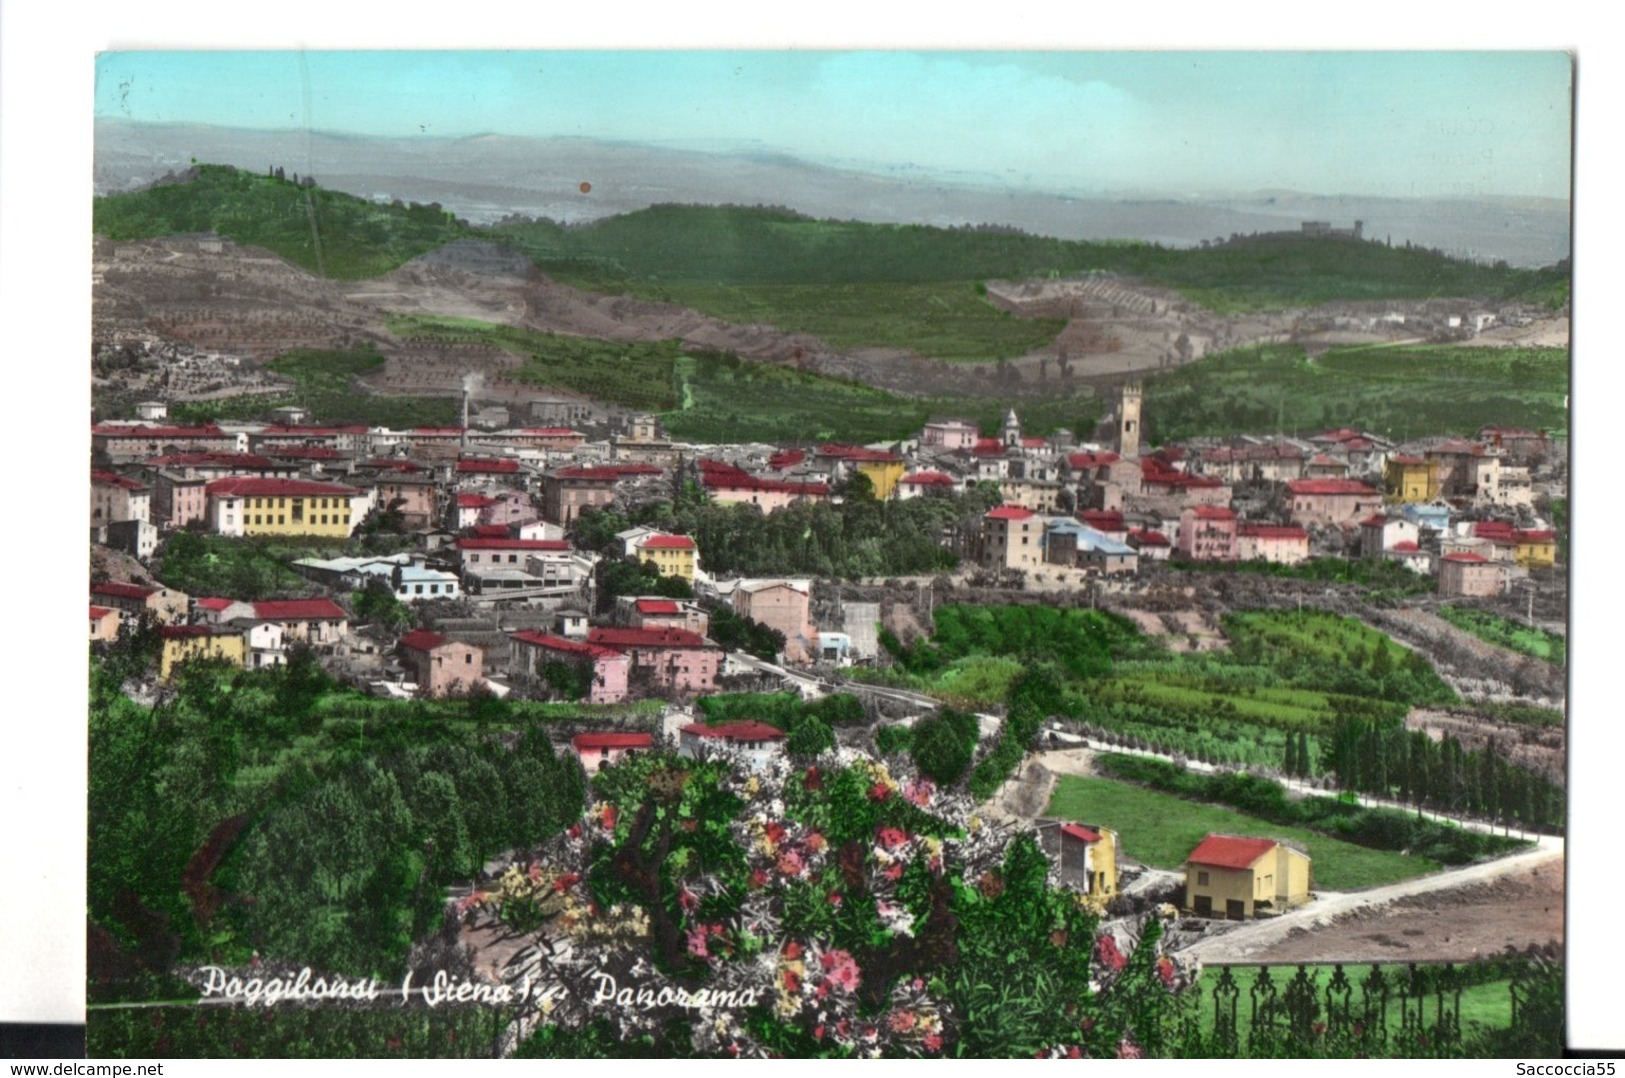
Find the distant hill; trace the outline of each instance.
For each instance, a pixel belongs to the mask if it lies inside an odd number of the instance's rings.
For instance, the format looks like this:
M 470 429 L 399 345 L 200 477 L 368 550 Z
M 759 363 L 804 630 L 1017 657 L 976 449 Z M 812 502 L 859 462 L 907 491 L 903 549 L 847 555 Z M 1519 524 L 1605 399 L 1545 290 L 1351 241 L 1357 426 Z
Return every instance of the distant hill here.
M 928 175 L 910 168 L 882 174 L 827 167 L 745 145 L 697 149 L 573 138 L 527 138 L 510 136 L 382 138 L 294 130 L 259 131 L 186 124 L 139 124 L 103 117 L 95 126 L 95 189 L 100 195 L 131 190 L 198 160 L 234 165 L 257 173 L 272 165 L 316 175 L 324 187 L 376 201 L 437 202 L 474 224 L 488 224 L 514 212 L 576 225 L 662 204 L 782 204 L 813 217 L 946 227 L 994 223 L 1069 240 L 1127 239 L 1183 248 L 1234 234 L 1296 229 L 1302 220 L 1365 221 L 1366 234 L 1441 250 L 1454 256 L 1530 267 L 1551 264 L 1569 255 L 1569 205 L 1563 200 L 1497 197 L 1409 198 L 1307 194 L 1288 191 L 1231 193 L 1061 192 L 996 186 L 985 177 Z
M 377 203 L 285 178 L 202 164 L 177 181 L 96 199 L 93 219 L 96 232 L 115 240 L 206 231 L 267 248 L 323 276 L 352 279 L 379 275 L 444 244 L 478 235 L 501 239 L 561 279 L 602 290 L 664 298 L 667 284 L 755 287 L 930 283 L 1110 271 L 1177 288 L 1216 310 L 1279 307 L 1346 299 L 1394 299 L 1463 296 L 1559 303 L 1567 299 L 1567 272 L 1490 267 L 1384 243 L 1326 238 L 1269 237 L 1194 250 L 1144 244 L 1067 241 L 995 228 L 945 228 L 815 220 L 783 209 L 663 205 L 570 229 L 538 221 L 477 230 L 437 205 Z M 707 296 L 685 295 L 683 300 L 704 311 Z

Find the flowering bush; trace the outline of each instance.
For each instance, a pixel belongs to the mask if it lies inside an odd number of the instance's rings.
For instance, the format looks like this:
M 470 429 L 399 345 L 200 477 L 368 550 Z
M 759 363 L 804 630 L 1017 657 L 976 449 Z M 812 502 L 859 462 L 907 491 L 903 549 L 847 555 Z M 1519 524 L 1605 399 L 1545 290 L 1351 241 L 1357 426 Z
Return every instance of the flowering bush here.
M 603 800 L 471 909 L 515 926 L 540 913 L 543 948 L 512 976 L 527 979 L 535 1030 L 530 1052 L 740 1055 L 984 1056 L 1156 1054 L 1160 1027 L 1192 977 L 1160 948 L 1161 922 L 1153 918 L 1134 941 L 1103 935 L 1082 896 L 1059 885 L 1033 839 L 980 819 L 967 796 L 943 791 L 921 775 L 898 775 L 859 752 L 824 752 L 811 767 L 781 758 L 754 772 L 727 756 L 699 762 L 651 754 L 603 771 L 594 787 Z

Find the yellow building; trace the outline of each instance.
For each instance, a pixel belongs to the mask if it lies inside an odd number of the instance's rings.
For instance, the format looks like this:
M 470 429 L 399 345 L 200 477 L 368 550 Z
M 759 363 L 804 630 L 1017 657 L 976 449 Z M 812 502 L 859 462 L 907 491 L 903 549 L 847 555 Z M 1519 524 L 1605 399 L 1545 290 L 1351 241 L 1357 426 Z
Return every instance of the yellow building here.
M 697 562 L 697 548 L 693 540 L 687 536 L 664 534 L 654 534 L 646 537 L 636 545 L 637 555 L 640 561 L 654 565 L 661 575 L 679 577 L 691 583 L 694 579 Z
M 159 631 L 162 642 L 160 661 L 160 679 L 169 681 L 178 665 L 191 660 L 201 658 L 216 658 L 225 659 L 240 668 L 245 666 L 246 642 L 243 633 L 219 629 L 209 625 L 162 626 Z
M 1119 842 L 1116 832 L 1103 827 L 1066 823 L 1059 826 L 1059 867 L 1063 882 L 1079 885 L 1087 895 L 1104 900 L 1114 897 L 1118 891 L 1117 859 Z
M 1186 907 L 1199 916 L 1218 916 L 1233 920 L 1273 915 L 1308 901 L 1312 882 L 1310 857 L 1275 840 L 1214 834 L 1209 834 L 1190 854 L 1185 864 Z
M 1518 530 L 1513 532 L 1515 547 L 1515 561 L 1521 566 L 1528 569 L 1552 567 L 1555 563 L 1556 551 L 1555 532 L 1550 530 Z
M 904 462 L 900 459 L 876 459 L 857 461 L 858 471 L 869 479 L 873 486 L 876 500 L 884 500 L 891 497 L 906 470 Z
M 348 538 L 359 519 L 356 515 L 356 501 L 363 496 L 353 488 L 311 481 L 252 477 L 219 479 L 207 485 L 208 519 L 213 530 L 222 535 L 243 536 L 266 535 Z
M 1434 500 L 1439 495 L 1438 461 L 1430 461 L 1418 456 L 1394 455 L 1387 459 L 1384 469 L 1384 497 L 1388 503 L 1420 503 Z

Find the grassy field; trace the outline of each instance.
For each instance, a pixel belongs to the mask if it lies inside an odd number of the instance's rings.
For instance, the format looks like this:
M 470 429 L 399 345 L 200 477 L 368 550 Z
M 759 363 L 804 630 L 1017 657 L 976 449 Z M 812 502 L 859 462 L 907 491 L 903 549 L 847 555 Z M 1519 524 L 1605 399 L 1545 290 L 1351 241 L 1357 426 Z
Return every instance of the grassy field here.
M 1275 824 L 1226 809 L 1196 803 L 1121 782 L 1092 777 L 1061 776 L 1045 814 L 1109 827 L 1120 833 L 1124 854 L 1153 867 L 1177 871 L 1188 854 L 1208 833 L 1217 832 L 1275 838 L 1299 843 L 1312 859 L 1313 887 L 1330 891 L 1345 891 L 1374 887 L 1438 871 L 1440 866 L 1431 860 L 1363 847 L 1297 828 Z
M 1569 391 L 1568 358 L 1566 350 L 1421 346 L 1334 348 L 1312 361 L 1299 345 L 1236 349 L 1145 380 L 1145 413 L 1149 437 L 1160 443 L 1201 436 L 1227 436 L 1238 430 L 1308 433 L 1349 425 L 1399 440 L 1441 433 L 1471 435 L 1488 422 L 1539 429 L 1567 426 L 1564 401 Z
M 1447 621 L 1489 643 L 1560 666 L 1566 664 L 1566 639 L 1563 635 L 1536 628 L 1486 611 L 1464 606 L 1446 605 L 1438 608 L 1437 613 Z

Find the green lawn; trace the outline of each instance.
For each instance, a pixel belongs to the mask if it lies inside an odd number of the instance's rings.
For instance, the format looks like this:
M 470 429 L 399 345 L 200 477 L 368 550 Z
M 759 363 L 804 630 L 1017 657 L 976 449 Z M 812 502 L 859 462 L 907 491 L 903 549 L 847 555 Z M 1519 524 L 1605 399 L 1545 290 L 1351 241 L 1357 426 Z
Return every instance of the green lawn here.
M 1487 611 L 1459 605 L 1447 605 L 1438 608 L 1437 613 L 1447 621 L 1489 643 L 1560 666 L 1566 664 L 1566 639 L 1563 635 L 1542 630 Z
M 1432 860 L 1362 847 L 1298 828 L 1279 825 L 1227 809 L 1192 802 L 1125 783 L 1094 777 L 1063 776 L 1059 779 L 1046 815 L 1110 827 L 1120 834 L 1125 855 L 1154 867 L 1177 871 L 1188 854 L 1208 833 L 1216 832 L 1276 838 L 1300 843 L 1312 859 L 1313 886 L 1331 891 L 1344 891 L 1378 886 L 1438 871 L 1440 866 Z

